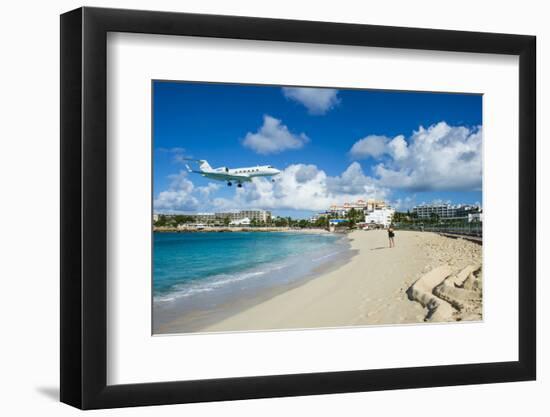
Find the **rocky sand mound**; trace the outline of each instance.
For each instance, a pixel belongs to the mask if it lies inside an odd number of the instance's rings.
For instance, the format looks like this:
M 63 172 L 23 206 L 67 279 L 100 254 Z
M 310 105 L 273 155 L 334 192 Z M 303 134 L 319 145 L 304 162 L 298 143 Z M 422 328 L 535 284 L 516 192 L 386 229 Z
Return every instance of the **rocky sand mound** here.
M 427 248 L 432 254 L 428 272 L 426 272 L 408 288 L 407 293 L 410 300 L 419 302 L 426 310 L 425 321 L 441 322 L 458 321 L 464 320 L 475 321 L 482 319 L 482 283 L 481 246 L 475 243 L 465 241 L 461 239 L 454 239 L 439 237 L 428 243 Z

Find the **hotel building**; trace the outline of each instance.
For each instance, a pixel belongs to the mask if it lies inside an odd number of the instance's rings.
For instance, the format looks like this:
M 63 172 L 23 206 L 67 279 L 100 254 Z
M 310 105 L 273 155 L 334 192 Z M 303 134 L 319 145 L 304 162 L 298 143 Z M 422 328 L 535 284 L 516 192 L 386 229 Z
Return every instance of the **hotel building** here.
M 223 212 L 215 213 L 215 218 L 222 221 L 226 218 L 229 218 L 230 221 L 239 221 L 247 218 L 251 221 L 261 222 L 266 223 L 270 221 L 272 216 L 270 211 L 262 210 L 240 210 L 242 211 Z
M 210 213 L 198 213 L 190 215 L 194 217 L 196 223 L 199 224 L 223 225 L 226 218 L 233 224 L 249 224 L 250 221 L 255 221 L 259 223 L 266 223 L 270 221 L 272 216 L 270 211 L 262 210 L 243 210 L 239 211 L 222 212 Z M 249 222 L 241 222 L 247 218 Z
M 389 227 L 392 222 L 393 216 L 395 212 L 394 208 L 386 207 L 377 208 L 365 215 L 365 222 L 367 225 L 372 224 L 380 225 L 385 228 Z
M 383 208 L 388 207 L 384 200 L 368 199 L 366 200 L 360 199 L 355 202 L 347 202 L 342 205 L 331 205 L 328 211 L 331 215 L 339 217 L 344 218 L 346 217 L 348 213 L 352 208 L 358 211 L 362 211 L 366 215 L 374 210 Z
M 412 208 L 412 213 L 416 215 L 418 219 L 428 219 L 435 215 L 440 218 L 449 219 L 457 219 L 468 218 L 470 214 L 482 212 L 480 206 L 476 205 L 461 205 L 439 204 L 422 204 L 424 205 L 419 205 Z

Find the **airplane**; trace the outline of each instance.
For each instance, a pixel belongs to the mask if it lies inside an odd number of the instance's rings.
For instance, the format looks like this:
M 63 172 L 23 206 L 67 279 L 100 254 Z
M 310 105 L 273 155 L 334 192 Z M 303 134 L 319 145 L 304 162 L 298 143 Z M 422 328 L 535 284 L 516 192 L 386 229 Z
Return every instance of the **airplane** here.
M 271 177 L 280 174 L 281 171 L 269 165 L 239 168 L 230 169 L 226 167 L 212 168 L 206 160 L 199 160 L 186 158 L 186 160 L 197 162 L 199 163 L 199 170 L 193 170 L 186 164 L 187 170 L 191 173 L 196 173 L 201 175 L 204 177 L 220 181 L 226 181 L 228 186 L 231 186 L 234 181 L 240 189 L 243 182 L 249 182 L 256 177 Z M 272 179 L 273 183 L 276 180 Z

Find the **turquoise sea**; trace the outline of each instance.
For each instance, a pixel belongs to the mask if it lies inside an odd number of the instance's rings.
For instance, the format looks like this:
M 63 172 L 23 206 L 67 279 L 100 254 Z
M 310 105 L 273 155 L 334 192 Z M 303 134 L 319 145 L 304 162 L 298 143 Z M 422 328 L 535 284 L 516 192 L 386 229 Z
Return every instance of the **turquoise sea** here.
M 232 303 L 253 298 L 263 292 L 298 283 L 306 277 L 311 276 L 316 268 L 343 259 L 348 255 L 349 249 L 347 238 L 341 235 L 282 232 L 233 232 L 219 233 L 209 232 L 207 233 L 154 233 L 153 262 L 153 330 L 160 325 L 186 314 L 201 312 L 201 317 L 207 316 L 211 313 L 221 314 L 224 307 Z

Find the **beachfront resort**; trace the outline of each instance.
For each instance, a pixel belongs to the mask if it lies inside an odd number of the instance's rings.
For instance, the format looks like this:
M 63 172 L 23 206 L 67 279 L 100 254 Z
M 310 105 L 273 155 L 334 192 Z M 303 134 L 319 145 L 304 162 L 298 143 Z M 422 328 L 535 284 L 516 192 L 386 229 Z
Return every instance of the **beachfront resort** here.
M 361 199 L 331 206 L 327 210 L 305 219 L 280 218 L 265 210 L 250 210 L 189 214 L 154 214 L 155 231 L 173 233 L 155 233 L 154 333 L 216 332 L 441 322 L 478 321 L 482 319 L 482 210 L 478 205 L 422 204 L 400 213 L 383 200 Z M 388 245 L 388 227 L 395 229 L 395 248 Z M 280 233 L 247 233 L 251 231 L 272 231 Z M 194 233 L 229 231 L 234 233 Z
M 306 219 L 294 219 L 290 217 L 274 216 L 269 210 L 238 210 L 223 212 L 202 212 L 190 214 L 153 214 L 153 226 L 155 231 L 205 231 L 236 230 L 286 230 L 290 228 L 310 229 L 315 228 L 322 228 L 332 232 L 347 229 L 387 229 L 391 224 L 408 229 L 428 230 L 435 231 L 455 230 L 481 237 L 483 215 L 481 206 L 477 204 L 458 204 L 438 203 L 417 205 L 404 212 L 397 211 L 383 200 L 371 199 L 359 199 L 353 202 L 345 202 L 341 204 L 333 204 L 326 210 L 313 215 Z
M 471 94 L 214 83 L 157 81 L 153 83 L 153 216 L 152 220 L 153 274 L 153 334 L 279 330 L 470 321 L 482 320 L 482 269 L 483 211 L 481 206 L 483 183 L 483 95 Z

